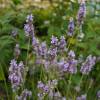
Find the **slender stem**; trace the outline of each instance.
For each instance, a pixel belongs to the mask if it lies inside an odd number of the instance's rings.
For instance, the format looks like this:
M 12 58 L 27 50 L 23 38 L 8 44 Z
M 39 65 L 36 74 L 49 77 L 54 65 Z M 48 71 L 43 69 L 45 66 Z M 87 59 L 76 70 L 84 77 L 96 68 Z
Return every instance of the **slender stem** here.
M 90 88 L 91 88 L 92 84 L 91 82 L 90 82 L 86 92 L 86 95 L 88 93 Z
M 4 80 L 5 88 L 6 88 L 7 96 L 8 100 L 9 100 L 8 89 L 5 77 L 4 72 L 2 68 L 1 63 L 0 65 L 2 76 Z
M 67 49 L 69 49 L 69 48 L 71 44 L 69 39 L 69 42 Z M 74 35 L 70 38 L 71 39 L 75 38 L 74 37 Z
M 79 87 L 81 85 L 84 75 L 82 74 L 79 84 Z
M 71 83 L 72 75 L 72 73 L 69 78 L 68 83 L 67 95 L 68 96 L 69 91 Z
M 67 95 L 68 97 L 69 90 L 70 88 L 72 75 L 71 74 L 69 79 L 68 86 Z M 68 50 L 70 46 L 71 44 L 69 40 Z M 73 39 L 74 35 L 70 38 Z
M 28 64 L 28 58 L 30 46 L 30 40 L 31 40 L 29 36 L 28 46 L 27 51 L 26 62 L 26 68 Z
M 26 63 L 26 69 L 29 67 L 27 66 L 28 64 L 28 58 L 30 46 L 30 40 L 31 40 L 29 36 L 28 46 L 27 50 Z M 24 81 L 23 85 L 25 85 L 26 78 L 27 74 L 27 72 L 25 69 L 24 74 Z

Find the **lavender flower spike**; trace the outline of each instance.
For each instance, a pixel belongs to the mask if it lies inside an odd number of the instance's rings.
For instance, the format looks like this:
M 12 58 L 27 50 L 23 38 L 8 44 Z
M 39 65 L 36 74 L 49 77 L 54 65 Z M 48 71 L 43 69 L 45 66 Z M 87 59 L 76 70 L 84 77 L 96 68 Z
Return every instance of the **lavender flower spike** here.
M 78 25 L 84 24 L 83 23 L 84 18 L 86 15 L 86 7 L 85 2 L 81 2 L 80 7 L 78 12 L 77 19 Z
M 12 87 L 13 91 L 14 91 L 18 90 L 23 83 L 23 77 L 24 69 L 24 65 L 22 61 L 18 64 L 17 63 L 14 59 L 12 60 L 11 61 L 9 69 L 9 77 L 8 77 L 11 82 Z
M 42 42 L 40 46 L 39 47 L 39 54 L 42 56 L 46 56 L 47 51 L 46 42 Z
M 27 16 L 26 22 L 32 22 L 33 20 L 33 15 L 31 14 Z
M 74 51 L 70 50 L 68 54 L 68 56 L 74 58 L 75 56 L 75 55 Z
M 59 46 L 60 51 L 61 50 L 65 50 L 66 48 L 66 41 L 64 36 L 62 36 L 60 37 Z
M 69 73 L 74 74 L 78 73 L 77 72 L 77 60 L 73 59 L 70 61 L 69 62 L 69 70 L 68 68 Z
M 58 41 L 57 37 L 56 37 L 52 35 L 51 42 L 52 45 L 57 46 L 58 45 Z
M 95 64 L 96 60 L 96 57 L 94 55 L 92 58 L 92 55 L 89 55 L 84 63 L 83 62 L 80 70 L 80 71 L 83 75 L 84 74 L 88 75 L 89 73 L 92 69 Z
M 86 100 L 87 95 L 85 94 L 83 95 L 82 95 L 76 98 L 76 100 Z
M 68 36 L 72 36 L 74 31 L 74 22 L 72 17 L 71 17 L 69 22 L 68 29 Z
M 100 89 L 97 93 L 97 98 L 100 99 Z
M 24 30 L 26 34 L 26 36 L 34 36 L 34 27 L 32 23 L 33 19 L 32 13 L 31 15 L 28 15 L 26 20 L 26 24 L 24 26 Z

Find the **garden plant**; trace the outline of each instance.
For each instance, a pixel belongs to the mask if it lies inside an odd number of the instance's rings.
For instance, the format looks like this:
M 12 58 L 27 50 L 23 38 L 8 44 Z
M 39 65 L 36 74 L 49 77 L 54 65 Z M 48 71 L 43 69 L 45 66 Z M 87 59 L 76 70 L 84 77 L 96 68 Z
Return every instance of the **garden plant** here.
M 84 37 L 84 29 L 88 23 L 85 21 L 87 17 L 86 18 L 87 13 L 86 2 L 83 0 L 79 2 L 77 14 L 76 12 L 72 17 L 70 13 L 70 16 L 68 22 L 67 21 L 68 25 L 66 27 L 66 31 L 61 34 L 58 35 L 49 31 L 50 35 L 46 38 L 39 38 L 37 32 L 38 26 L 34 24 L 36 24 L 40 23 L 37 21 L 37 23 L 35 21 L 36 16 L 35 16 L 31 13 L 29 13 L 26 17 L 26 22 L 25 20 L 23 31 L 24 29 L 24 36 L 22 35 L 21 31 L 16 31 L 18 30 L 14 28 L 14 30 L 10 33 L 11 37 L 5 37 L 11 39 L 16 43 L 13 50 L 11 54 L 13 59 L 9 59 L 9 64 L 7 72 L 7 81 L 4 77 L 4 81 L 6 90 L 6 99 L 1 98 L 1 100 L 99 100 L 100 98 L 100 85 L 97 85 L 96 91 L 94 91 L 95 84 L 100 81 L 100 79 L 99 79 L 95 81 L 95 76 L 93 72 L 95 70 L 99 73 L 100 69 L 99 71 L 96 70 L 96 66 L 99 67 L 100 65 L 99 63 L 100 59 L 97 55 L 96 53 L 84 54 L 84 49 L 76 48 L 79 46 L 85 47 L 83 45 L 79 45 L 83 42 L 82 40 Z M 56 25 L 56 21 L 60 22 L 59 21 L 59 16 L 57 21 L 56 17 L 52 23 Z M 45 21 L 45 25 L 48 25 L 49 21 Z M 8 86 L 7 82 L 10 84 L 10 88 L 8 88 Z M 1 63 L 0 66 L 1 70 L 3 70 L 1 66 Z M 14 45 L 12 42 L 10 44 Z M 23 36 L 23 38 L 19 37 Z M 20 41 L 24 39 L 24 41 Z M 56 16 L 55 13 L 54 16 Z M 65 17 L 62 18 L 65 19 Z

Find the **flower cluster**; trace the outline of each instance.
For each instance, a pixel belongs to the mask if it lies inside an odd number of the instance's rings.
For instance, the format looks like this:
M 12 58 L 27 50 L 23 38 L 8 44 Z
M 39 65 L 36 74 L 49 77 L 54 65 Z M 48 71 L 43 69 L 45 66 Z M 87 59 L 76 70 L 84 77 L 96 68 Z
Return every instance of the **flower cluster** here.
M 46 42 L 42 42 L 39 46 L 39 51 L 38 51 L 40 56 L 45 57 L 47 53 L 47 49 Z
M 56 92 L 55 89 L 57 88 L 58 80 L 54 79 L 55 80 L 49 80 L 47 84 L 45 84 L 40 81 L 38 82 L 38 86 L 37 86 L 39 90 L 38 96 L 39 100 L 43 100 L 46 95 L 48 95 L 49 99 L 52 100 L 66 100 L 66 98 L 62 96 L 58 89 L 57 90 Z
M 66 41 L 64 36 L 62 36 L 61 35 L 60 40 L 58 44 L 58 47 L 61 52 L 67 51 L 66 47 L 67 45 Z
M 32 94 L 32 92 L 27 90 L 28 89 L 24 89 L 21 94 L 20 96 L 16 96 L 16 100 L 27 100 L 27 97 L 30 97 Z
M 32 44 L 34 53 L 36 56 L 37 61 L 36 59 L 36 61 L 40 64 L 44 64 L 42 65 L 46 66 L 47 69 L 48 62 L 50 64 L 54 64 L 54 62 L 57 62 L 57 58 L 58 54 L 63 53 L 67 51 L 66 46 L 67 44 L 64 36 L 61 36 L 59 40 L 57 37 L 53 36 L 52 36 L 51 40 L 51 44 L 49 48 L 47 47 L 46 42 L 44 42 L 40 43 L 38 39 L 34 36 L 32 39 Z
M 12 59 L 10 64 L 9 71 L 9 77 L 8 77 L 11 83 L 11 84 L 13 91 L 14 92 L 18 92 L 19 91 L 21 87 L 23 87 L 25 80 L 26 72 L 27 70 L 24 66 L 23 62 L 21 60 L 18 64 L 17 61 L 15 59 L 18 59 L 18 57 L 20 54 L 21 53 L 20 49 L 19 44 L 16 44 L 16 45 L 14 49 L 14 57 L 13 61 Z M 34 34 L 34 28 L 32 23 L 33 19 L 33 16 L 32 15 L 28 15 L 27 18 L 26 23 L 24 27 L 26 35 L 29 36 L 33 36 Z M 27 89 L 23 90 L 23 91 L 21 95 L 22 96 L 17 96 L 17 100 L 26 100 L 27 96 L 30 96 L 31 95 L 30 91 L 29 91 Z M 12 35 L 15 36 L 18 34 L 15 32 L 13 32 Z
M 69 50 L 69 46 L 67 49 L 67 44 L 66 40 L 64 36 L 62 36 L 59 38 L 55 37 L 57 36 L 52 35 L 51 39 L 51 43 L 49 47 L 47 45 L 45 41 L 43 42 L 41 42 L 35 37 L 34 32 L 33 18 L 32 14 L 27 16 L 26 23 L 24 26 L 24 28 L 26 35 L 27 36 L 29 37 L 32 43 L 32 51 L 35 55 L 35 66 L 38 65 L 38 64 L 43 66 L 43 70 L 47 72 L 48 72 L 47 74 L 51 71 L 52 71 L 52 78 L 50 76 L 50 80 L 51 79 L 55 78 L 55 77 L 60 79 L 62 74 L 67 74 L 65 73 L 72 74 L 77 74 L 78 70 L 77 65 L 81 63 L 83 64 L 82 65 L 80 71 L 83 75 L 84 74 L 88 75 L 91 70 L 95 64 L 96 60 L 96 57 L 89 55 L 86 59 L 86 61 L 82 63 L 82 62 L 81 58 L 78 60 L 76 59 L 76 55 L 73 50 Z M 52 100 L 66 100 L 66 98 L 62 96 L 57 87 L 58 83 L 58 81 L 59 80 L 56 79 L 52 80 L 46 81 L 46 84 L 41 81 L 38 81 L 37 87 L 38 89 L 38 96 L 39 100 L 43 100 L 46 95 Z M 21 60 L 18 64 L 17 61 L 14 59 L 12 59 L 10 64 L 9 71 L 9 80 L 11 81 L 12 89 L 15 91 L 19 89 L 24 83 L 25 81 L 24 79 L 26 74 L 23 62 Z M 78 25 L 82 25 L 83 23 L 83 19 L 85 16 L 86 10 L 85 3 L 81 2 L 80 7 L 77 17 Z M 28 89 L 23 89 L 23 90 L 19 97 L 18 95 L 16 98 L 18 100 L 27 100 L 27 97 L 32 95 L 31 91 L 26 90 Z M 70 20 L 68 26 L 68 36 L 73 36 L 75 27 L 73 18 L 70 18 Z M 16 56 L 17 58 L 20 54 L 19 44 L 16 44 L 14 51 L 15 58 Z M 76 100 L 86 100 L 86 94 L 84 95 L 82 95 L 76 98 Z M 76 86 L 76 91 L 80 91 L 80 86 L 78 89 Z M 99 91 L 97 95 L 99 98 L 99 93 L 100 95 Z M 49 78 L 49 76 L 48 74 L 48 78 Z M 79 61 L 80 59 L 80 62 L 77 61 Z M 50 68 L 51 70 L 49 70 Z M 56 74 L 57 72 L 57 76 Z M 54 70 L 55 69 L 57 70 Z
M 83 62 L 80 70 L 80 71 L 83 75 L 84 74 L 88 75 L 89 73 L 92 69 L 95 64 L 96 60 L 96 57 L 94 55 L 92 58 L 92 55 L 89 55 L 84 63 Z
M 97 93 L 97 98 L 100 99 L 100 89 Z
M 29 38 L 29 36 L 33 36 L 34 34 L 34 28 L 32 23 L 33 19 L 32 13 L 31 15 L 28 15 L 26 20 L 26 24 L 24 25 L 24 29 L 27 37 L 28 36 Z
M 51 42 L 52 46 L 57 46 L 58 45 L 58 41 L 57 37 L 53 36 L 52 35 Z
M 74 23 L 73 18 L 70 18 L 69 24 L 68 27 L 68 35 L 71 36 L 73 35 L 74 31 Z
M 49 80 L 47 84 L 42 83 L 44 82 L 38 81 L 38 83 L 37 87 L 39 91 L 38 96 L 38 97 L 43 99 L 43 98 L 46 94 L 50 95 L 52 93 L 50 92 L 54 92 L 53 91 L 57 85 L 58 83 L 59 82 L 55 79 L 53 80 Z
M 76 98 L 76 100 L 86 100 L 87 95 L 85 94 L 83 95 L 82 95 Z
M 62 62 L 62 60 L 58 63 L 60 70 L 60 71 L 64 72 L 68 72 L 72 74 L 78 73 L 77 72 L 77 60 L 74 58 L 75 56 L 74 52 L 72 50 L 68 53 L 68 57 L 67 60 L 62 59 L 64 60 Z
M 17 63 L 15 59 L 11 60 L 11 61 L 9 69 L 9 79 L 11 82 L 13 91 L 15 91 L 19 89 L 19 88 L 23 83 L 23 79 L 24 69 L 24 65 L 22 61 L 18 64 Z
M 80 5 L 79 11 L 78 12 L 77 19 L 78 25 L 82 25 L 83 23 L 84 18 L 86 15 L 86 7 L 85 2 L 81 2 Z

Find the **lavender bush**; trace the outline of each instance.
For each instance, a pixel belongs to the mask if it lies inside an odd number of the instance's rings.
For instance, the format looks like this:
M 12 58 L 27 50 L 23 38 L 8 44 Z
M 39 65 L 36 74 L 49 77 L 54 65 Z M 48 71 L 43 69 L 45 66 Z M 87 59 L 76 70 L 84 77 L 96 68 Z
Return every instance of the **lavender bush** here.
M 9 77 L 8 77 L 11 83 L 12 89 L 14 94 L 12 98 L 16 100 L 26 100 L 30 99 L 35 100 L 88 100 L 88 92 L 92 85 L 91 81 L 87 80 L 89 81 L 88 89 L 86 86 L 86 90 L 82 90 L 86 85 L 85 86 L 84 81 L 88 76 L 94 67 L 94 66 L 96 62 L 96 57 L 92 55 L 87 56 L 86 60 L 82 59 L 82 61 L 80 61 L 73 48 L 70 47 L 72 47 L 71 42 L 74 38 L 77 38 L 77 33 L 75 32 L 80 32 L 80 29 L 82 32 L 82 26 L 84 23 L 85 18 L 86 14 L 86 9 L 85 2 L 81 2 L 77 16 L 77 21 L 75 26 L 75 22 L 73 17 L 70 18 L 68 27 L 68 31 L 66 35 L 63 35 L 59 38 L 53 35 L 52 34 L 50 45 L 48 45 L 45 40 L 43 42 L 36 37 L 35 33 L 35 29 L 33 23 L 33 18 L 32 14 L 28 15 L 26 20 L 26 24 L 24 24 L 24 28 L 26 39 L 29 39 L 27 51 L 27 55 L 24 61 L 19 61 L 19 57 L 21 54 L 20 45 L 16 44 L 14 51 L 14 59 L 12 60 L 11 61 L 9 69 Z M 35 78 L 30 75 L 34 73 L 37 68 L 39 68 L 39 72 L 40 71 L 38 80 L 34 83 L 36 81 L 31 82 L 32 88 L 26 89 L 27 77 L 28 75 L 32 78 L 34 79 Z M 73 82 L 73 76 L 75 76 L 77 75 L 81 76 L 76 85 Z M 31 67 L 30 66 L 30 53 L 34 59 L 32 59 L 32 64 L 33 68 Z M 98 91 L 97 95 L 98 99 L 100 97 L 99 93 Z M 61 82 L 65 83 L 61 86 L 60 84 Z M 67 40 L 66 36 L 70 38 Z M 63 92 L 61 89 L 65 88 Z M 33 91 L 34 89 L 34 91 L 36 95 L 34 95 Z M 28 73 L 32 73 L 30 74 L 28 74 Z

